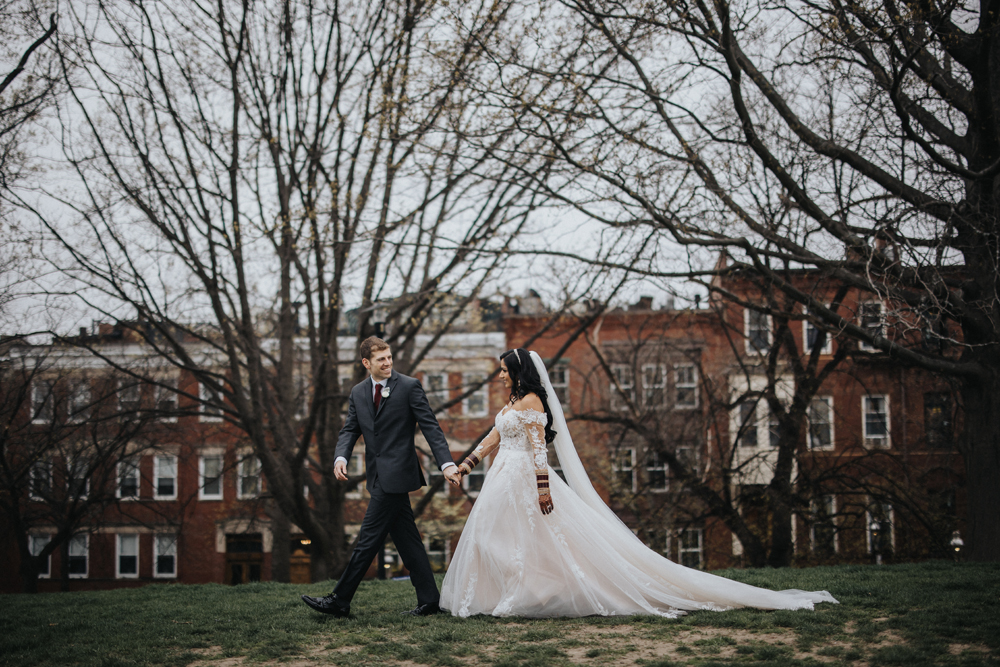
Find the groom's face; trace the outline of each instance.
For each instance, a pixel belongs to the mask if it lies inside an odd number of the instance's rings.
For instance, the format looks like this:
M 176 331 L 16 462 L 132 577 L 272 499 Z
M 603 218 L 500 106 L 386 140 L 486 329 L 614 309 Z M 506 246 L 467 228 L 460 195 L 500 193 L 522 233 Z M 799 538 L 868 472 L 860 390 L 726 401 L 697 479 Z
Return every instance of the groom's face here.
M 393 364 L 391 349 L 387 348 L 373 352 L 370 359 L 363 359 L 362 362 L 365 367 L 370 373 L 376 382 L 390 378 Z

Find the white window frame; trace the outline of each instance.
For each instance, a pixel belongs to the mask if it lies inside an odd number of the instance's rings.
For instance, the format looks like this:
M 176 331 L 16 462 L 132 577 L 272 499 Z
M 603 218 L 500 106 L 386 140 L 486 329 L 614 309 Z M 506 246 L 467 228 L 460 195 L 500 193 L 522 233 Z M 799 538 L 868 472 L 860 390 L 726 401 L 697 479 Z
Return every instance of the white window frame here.
M 139 500 L 141 493 L 141 485 L 140 462 L 138 458 L 133 459 L 129 458 L 118 462 L 116 467 L 115 490 L 115 497 L 121 500 L 130 501 Z M 136 491 L 135 495 L 129 495 L 127 496 L 122 494 L 122 482 L 127 476 L 134 479 Z
M 260 460 L 251 453 L 247 453 L 237 462 L 237 498 L 242 500 L 258 498 L 262 492 L 262 476 Z M 256 492 L 248 493 L 244 491 L 244 480 L 255 476 L 257 480 L 256 488 Z M 247 475 L 246 465 L 255 463 L 256 469 L 256 475 Z
M 748 355 L 766 355 L 770 350 L 773 343 L 773 327 L 771 315 L 751 308 L 744 308 L 744 332 L 745 350 Z M 766 347 L 763 349 L 759 349 L 754 346 L 752 342 L 751 329 L 751 315 L 756 316 L 762 316 L 765 322 L 766 340 Z
M 55 406 L 54 383 L 48 380 L 35 380 L 32 382 L 31 405 L 32 424 L 52 424 L 55 420 Z M 40 396 L 44 391 L 46 396 Z
M 210 406 L 209 401 L 216 400 L 221 403 L 223 399 L 221 395 L 216 392 L 205 383 L 199 382 L 199 420 L 202 422 L 222 422 L 223 416 L 222 406 L 218 407 Z
M 153 498 L 156 500 L 176 500 L 178 496 L 178 456 L 171 454 L 158 454 L 154 456 L 153 469 Z M 168 476 L 161 474 L 162 468 L 166 466 L 162 463 L 170 458 L 173 463 L 173 494 L 159 494 L 159 480 L 168 478 Z
M 52 534 L 33 534 L 29 536 L 29 551 L 33 557 L 37 557 L 44 548 L 51 542 Z M 46 572 L 36 575 L 41 579 L 47 579 L 51 578 L 52 566 L 52 557 L 50 552 L 47 561 Z
M 83 378 L 72 384 L 70 388 L 67 404 L 67 413 L 66 418 L 68 423 L 81 423 L 89 419 L 93 408 L 91 404 L 92 398 L 92 392 L 89 379 Z
M 827 510 L 828 520 L 833 529 L 833 554 L 840 554 L 839 537 L 840 531 L 836 521 L 837 501 L 835 494 L 823 494 L 819 497 L 827 506 Z M 816 553 L 817 549 L 815 530 L 817 522 L 815 520 L 810 523 L 809 529 L 810 543 L 810 553 Z M 812 516 L 815 518 L 818 513 L 818 506 L 817 497 L 810 500 Z
M 139 533 L 117 533 L 115 541 L 115 575 L 117 579 L 137 579 L 139 575 L 140 554 L 141 546 L 140 544 L 141 540 Z M 123 538 L 134 538 L 135 542 L 135 573 L 122 573 L 121 568 L 121 558 L 126 555 L 122 553 L 122 544 Z
M 489 382 L 485 381 L 487 377 L 485 373 L 463 373 L 463 387 L 469 387 L 474 384 L 481 382 L 483 383 L 481 387 L 473 393 L 463 399 L 462 404 L 462 410 L 463 416 L 470 418 L 476 418 L 488 416 L 489 410 Z M 482 397 L 482 408 L 477 411 L 473 411 L 470 407 L 470 400 L 474 397 Z M 463 389 L 463 392 L 468 389 Z
M 89 577 L 89 566 L 90 562 L 89 553 L 89 534 L 84 533 L 72 536 L 69 540 L 68 549 L 70 558 L 79 557 L 72 554 L 72 550 L 74 546 L 74 542 L 82 538 L 84 549 L 84 555 L 83 555 L 85 567 L 83 573 L 70 573 L 69 577 L 73 579 L 84 579 Z M 69 563 L 66 565 L 68 570 Z
M 644 364 L 641 368 L 640 376 L 642 383 L 642 388 L 643 406 L 650 409 L 660 409 L 666 407 L 668 391 L 667 382 L 667 370 L 665 364 Z M 655 399 L 655 392 L 660 392 L 660 399 L 657 403 Z M 653 399 L 649 394 L 654 393 Z M 646 382 L 651 379 L 653 382 Z
M 809 336 L 811 331 L 815 331 L 817 337 L 822 330 L 818 327 L 814 326 L 808 319 L 804 319 L 802 332 L 803 352 L 806 356 L 812 353 L 812 345 L 809 344 Z M 827 331 L 824 344 L 819 353 L 821 355 L 832 355 L 832 340 L 833 336 Z
M 45 501 L 44 497 L 36 493 L 37 487 L 36 483 L 40 470 L 46 478 L 46 492 L 51 495 L 53 490 L 53 467 L 51 459 L 47 458 L 43 458 L 34 462 L 31 466 L 29 472 L 29 498 L 34 501 Z
M 636 470 L 636 449 L 633 447 L 623 447 L 618 450 L 612 461 L 612 469 L 616 488 L 620 483 L 619 477 L 626 472 L 630 474 L 631 484 L 629 491 L 634 494 L 637 490 L 635 468 Z M 627 456 L 630 461 L 630 465 L 626 467 L 622 465 L 623 456 Z
M 834 405 L 834 397 L 830 395 L 818 395 L 813 397 L 807 410 L 806 416 L 807 420 L 807 442 L 808 448 L 812 451 L 831 451 L 835 449 Z M 817 402 L 822 402 L 826 405 L 828 422 L 826 422 L 829 429 L 829 444 L 816 446 L 813 437 L 814 415 L 813 404 Z
M 474 498 L 479 496 L 480 490 L 476 490 L 470 489 L 469 481 L 472 476 L 475 475 L 482 478 L 483 482 L 485 482 L 485 478 L 490 468 L 490 458 L 488 457 L 483 460 L 471 471 L 469 475 L 464 475 L 462 479 L 462 487 L 469 496 Z
M 879 310 L 879 322 L 878 326 L 879 330 L 878 337 L 886 337 L 886 327 L 887 321 L 885 303 L 880 299 L 871 299 L 859 303 L 858 310 L 858 326 L 865 330 L 869 330 L 873 327 L 866 326 L 865 321 L 865 310 L 867 306 L 877 305 Z M 877 351 L 876 347 L 864 341 L 859 341 L 859 349 L 866 351 Z
M 425 372 L 424 377 L 425 392 L 429 402 L 434 410 L 436 414 L 440 414 L 440 410 L 434 407 L 434 403 L 439 400 L 442 405 L 448 402 L 450 397 L 449 376 L 448 372 Z M 441 379 L 441 386 L 437 388 L 433 388 L 434 380 L 432 378 Z
M 655 451 L 647 451 L 645 466 L 647 489 L 653 493 L 664 493 L 669 491 L 670 483 L 670 468 L 665 460 L 659 460 L 660 454 Z M 663 474 L 663 487 L 655 487 L 650 480 L 652 473 L 661 471 Z
M 177 377 L 160 378 L 154 391 L 155 409 L 157 413 L 159 421 L 166 423 L 173 423 L 177 421 L 178 402 L 177 385 Z M 168 403 L 172 404 L 172 407 L 167 406 Z
M 66 474 L 67 496 L 72 498 L 81 499 L 86 499 L 89 494 L 90 480 L 89 476 L 84 476 L 83 479 L 82 491 L 78 493 L 73 493 L 73 481 L 81 478 L 76 475 L 78 465 L 83 464 L 84 473 L 89 465 L 89 461 L 88 457 L 80 455 L 67 457 L 66 462 Z
M 142 385 L 132 378 L 120 378 L 118 381 L 117 395 L 118 409 L 120 414 L 133 414 L 138 413 L 141 408 L 142 389 Z
M 890 527 L 890 536 L 889 545 L 893 552 L 896 548 L 895 537 L 895 525 L 894 508 L 891 503 L 878 501 L 869 498 L 868 506 L 866 507 L 865 516 L 866 519 L 865 523 L 866 545 L 867 553 L 873 553 L 871 529 L 870 528 L 873 518 L 871 511 L 871 505 L 878 502 L 883 506 L 883 510 L 888 508 L 887 517 Z
M 889 394 L 870 394 L 861 397 L 861 409 L 864 444 L 867 448 L 887 449 L 891 448 L 891 415 Z M 883 435 L 870 435 L 868 432 L 868 420 L 869 408 L 871 399 L 880 399 L 884 401 L 885 409 L 885 429 L 886 433 Z
M 208 501 L 220 501 L 224 499 L 224 474 L 225 468 L 224 455 L 221 453 L 202 453 L 199 457 L 199 487 L 198 496 L 199 500 Z M 219 483 L 219 490 L 218 494 L 208 494 L 205 489 L 206 482 L 205 469 L 206 459 L 219 459 L 219 474 L 217 478 Z
M 364 462 L 365 452 L 355 448 L 347 462 L 347 475 L 351 477 L 359 475 L 364 472 Z M 353 491 L 349 491 L 345 493 L 345 498 L 352 499 L 361 499 L 365 484 L 358 484 Z
M 631 365 L 625 364 L 611 364 L 611 370 L 617 380 L 617 384 L 613 381 L 610 382 L 610 408 L 614 411 L 624 411 L 629 410 L 628 401 L 633 405 L 635 405 L 635 377 L 634 370 Z M 628 400 L 627 402 L 621 394 L 627 394 Z M 621 392 L 617 391 L 619 386 L 622 390 Z
M 679 363 L 674 365 L 674 409 L 681 410 L 697 409 L 699 406 L 699 393 L 698 389 L 699 377 L 697 365 L 690 363 Z M 693 402 L 681 402 L 680 397 L 681 389 L 690 391 L 693 398 Z M 681 377 L 683 372 L 685 375 L 689 370 L 691 379 Z
M 172 579 L 177 579 L 178 565 L 177 544 L 178 538 L 177 534 L 158 533 L 153 535 L 153 551 L 152 572 L 153 578 Z M 169 555 L 173 557 L 174 568 L 172 573 L 158 573 L 158 560 L 161 555 L 165 556 Z M 161 553 L 160 538 L 172 538 L 172 554 L 166 553 Z
M 570 392 L 570 372 L 568 363 L 560 363 L 553 365 L 549 372 L 549 379 L 554 391 L 556 400 L 558 400 L 565 411 L 569 410 Z M 551 396 L 549 400 L 553 400 Z
M 701 570 L 704 566 L 704 528 L 685 528 L 678 531 L 677 538 L 677 563 L 684 565 L 684 555 L 690 553 L 698 553 L 698 563 L 697 568 Z M 684 535 L 694 533 L 697 537 L 697 548 L 684 547 Z

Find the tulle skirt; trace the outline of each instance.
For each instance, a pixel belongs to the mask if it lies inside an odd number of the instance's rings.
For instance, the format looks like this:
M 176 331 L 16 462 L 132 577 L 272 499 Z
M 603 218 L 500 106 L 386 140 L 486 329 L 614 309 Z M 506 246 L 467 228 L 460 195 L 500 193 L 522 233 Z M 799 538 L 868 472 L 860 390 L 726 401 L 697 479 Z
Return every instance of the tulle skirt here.
M 675 617 L 691 609 L 722 610 L 739 607 L 770 609 L 812 609 L 815 602 L 837 602 L 827 591 L 770 591 L 681 566 L 648 549 L 631 531 L 589 507 L 550 469 L 550 480 L 554 511 L 546 516 L 539 509 L 533 462 L 530 453 L 501 447 L 470 514 L 444 580 L 440 606 L 460 618 L 475 615 L 542 617 L 571 617 L 646 614 Z

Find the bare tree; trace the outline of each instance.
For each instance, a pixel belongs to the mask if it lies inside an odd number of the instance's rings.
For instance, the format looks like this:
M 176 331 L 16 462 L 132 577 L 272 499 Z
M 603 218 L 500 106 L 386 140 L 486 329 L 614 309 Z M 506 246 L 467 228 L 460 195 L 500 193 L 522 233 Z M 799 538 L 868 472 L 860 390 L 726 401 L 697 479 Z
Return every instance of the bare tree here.
M 966 462 L 970 498 L 970 556 L 979 560 L 1000 558 L 1000 456 L 1000 417 L 994 409 L 1000 393 L 997 177 L 1000 170 L 996 83 L 990 72 L 997 15 L 987 7 L 964 2 L 857 5 L 834 0 L 750 4 L 568 0 L 538 9 L 509 40 L 493 49 L 503 85 L 494 95 L 519 115 L 529 106 L 534 116 L 519 129 L 548 141 L 545 154 L 557 158 L 554 183 L 574 182 L 575 190 L 561 190 L 568 205 L 613 229 L 619 240 L 602 255 L 567 253 L 615 267 L 614 251 L 630 240 L 655 238 L 658 249 L 679 243 L 690 249 L 687 262 L 666 262 L 662 252 L 649 252 L 639 275 L 696 278 L 712 274 L 712 253 L 721 249 L 733 257 L 730 267 L 751 270 L 827 324 L 893 360 L 956 378 L 967 417 L 960 448 Z M 882 301 L 885 327 L 863 326 L 863 314 L 839 312 L 797 288 L 781 271 L 804 266 Z
M 68 4 L 59 50 L 69 101 L 61 111 L 63 150 L 78 192 L 51 196 L 74 214 L 70 225 L 24 199 L 45 232 L 53 265 L 68 282 L 67 292 L 88 308 L 135 331 L 159 356 L 196 377 L 201 388 L 188 398 L 208 403 L 245 434 L 260 460 L 277 511 L 312 538 L 314 577 L 331 577 L 345 562 L 343 494 L 360 480 L 339 484 L 331 472 L 346 386 L 362 378 L 355 343 L 342 349 L 337 336 L 349 330 L 359 343 L 382 321 L 402 372 L 414 370 L 436 338 L 417 344 L 418 331 L 443 332 L 507 262 L 505 250 L 539 202 L 527 184 L 518 184 L 515 167 L 488 161 L 498 147 L 533 155 L 529 139 L 480 111 L 478 94 L 465 84 L 481 64 L 484 43 L 494 40 L 506 10 L 505 3 L 466 4 L 458 10 L 419 1 L 317 3 L 307 0 L 228 4 L 113 2 Z

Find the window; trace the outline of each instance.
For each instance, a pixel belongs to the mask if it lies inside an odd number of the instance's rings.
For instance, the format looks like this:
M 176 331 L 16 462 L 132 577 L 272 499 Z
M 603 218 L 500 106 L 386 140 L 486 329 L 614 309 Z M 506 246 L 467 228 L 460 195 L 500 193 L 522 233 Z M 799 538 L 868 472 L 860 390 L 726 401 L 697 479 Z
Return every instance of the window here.
M 687 528 L 680 531 L 678 538 L 678 562 L 687 567 L 700 569 L 703 564 L 703 530 L 700 528 Z
M 863 396 L 862 401 L 864 440 L 866 447 L 888 448 L 890 444 L 888 396 L 883 395 Z
M 685 469 L 694 474 L 698 474 L 699 468 L 699 463 L 698 448 L 691 446 L 678 446 L 675 451 L 675 456 L 677 460 Z
M 52 489 L 52 464 L 50 459 L 41 459 L 32 464 L 29 475 L 29 495 L 32 500 L 46 500 L 50 498 Z
M 238 498 L 243 499 L 254 498 L 260 496 L 261 486 L 261 467 L 259 459 L 251 455 L 247 455 L 238 464 Z
M 779 447 L 782 434 L 779 414 L 769 410 L 768 428 L 769 440 L 769 445 L 772 449 L 776 449 Z
M 611 410 L 628 410 L 630 403 L 634 405 L 635 397 L 633 368 L 631 366 L 620 364 L 616 364 L 612 366 L 612 371 L 617 382 L 617 388 L 613 381 L 610 393 L 611 397 Z
M 70 538 L 68 545 L 68 569 L 70 578 L 86 578 L 88 575 L 88 568 L 89 536 L 85 534 L 78 534 Z
M 668 468 L 663 455 L 658 452 L 650 451 L 647 456 L 646 468 L 647 486 L 651 491 L 658 492 L 666 491 L 668 488 Z
M 51 542 L 51 535 L 33 535 L 29 536 L 29 548 L 31 555 L 37 559 L 45 548 Z M 37 574 L 39 578 L 49 578 L 51 574 L 51 554 L 44 559 L 36 562 Z
M 648 408 L 659 408 L 664 406 L 666 399 L 666 368 L 662 365 L 656 364 L 642 366 L 642 371 L 643 393 L 643 405 Z
M 199 385 L 200 412 L 201 412 L 200 420 L 203 422 L 214 422 L 221 421 L 222 417 L 222 399 L 218 391 L 202 382 Z
M 176 388 L 177 386 L 176 378 L 165 378 L 160 381 L 155 390 L 155 401 L 156 407 L 160 420 L 166 422 L 176 422 L 178 409 Z
M 694 408 L 698 407 L 698 378 L 696 366 L 692 364 L 681 364 L 675 366 L 674 370 L 675 384 L 675 398 L 674 407 L 679 409 Z
M 355 450 L 352 453 L 347 463 L 347 475 L 353 478 L 361 475 L 364 471 L 364 452 Z M 361 491 L 364 487 L 364 483 L 357 485 L 353 490 L 345 493 L 345 497 L 351 499 L 359 499 L 363 496 Z
M 199 465 L 200 480 L 199 497 L 200 500 L 223 500 L 222 476 L 223 468 L 223 456 L 219 454 L 217 455 L 204 455 L 200 458 Z
M 154 536 L 154 569 L 153 576 L 157 578 L 174 578 L 177 574 L 177 565 L 176 561 L 177 553 L 177 536 L 170 534 L 158 534 Z
M 825 331 L 818 327 L 808 319 L 803 320 L 803 336 L 805 351 L 806 354 L 810 354 L 819 342 L 820 336 Z M 828 355 L 832 353 L 832 338 L 828 332 L 823 338 L 823 343 L 819 353 L 823 355 Z
M 569 369 L 566 363 L 561 362 L 552 366 L 549 370 L 549 378 L 553 388 L 554 393 L 564 410 L 568 410 L 570 397 L 569 390 Z
M 952 414 L 952 399 L 950 394 L 946 392 L 929 392 L 924 394 L 924 408 L 925 432 L 928 446 L 937 449 L 951 449 L 953 445 Z
M 425 373 L 426 387 L 426 392 L 429 404 L 435 413 L 439 412 L 441 408 L 449 399 L 448 378 L 447 374 L 441 373 Z
M 89 492 L 90 460 L 88 457 L 78 456 L 72 456 L 67 463 L 67 490 L 70 497 L 81 499 L 86 497 Z
M 162 500 L 172 500 L 177 498 L 177 457 L 172 455 L 159 455 L 154 458 L 154 498 Z
M 481 491 L 485 478 L 490 466 L 490 460 L 487 458 L 474 468 L 471 473 L 463 478 L 463 487 L 470 495 L 475 496 Z
M 54 401 L 53 390 L 54 384 L 49 381 L 40 380 L 34 382 L 32 388 L 32 423 L 39 424 L 48 424 L 53 422 L 54 418 Z
M 823 495 L 811 500 L 810 509 L 812 517 L 812 523 L 810 529 L 810 542 L 812 552 L 821 557 L 830 557 L 837 553 L 838 549 L 837 534 L 835 520 L 836 510 L 835 495 Z
M 833 398 L 829 396 L 818 396 L 813 398 L 807 410 L 808 424 L 808 440 L 810 449 L 817 450 L 826 450 L 833 449 Z
M 467 391 L 477 384 L 483 383 L 478 389 L 463 400 L 463 414 L 468 417 L 478 417 L 487 416 L 489 409 L 489 383 L 485 381 L 487 377 L 481 373 L 467 373 L 463 375 L 463 392 Z
M 72 422 L 82 422 L 90 418 L 91 404 L 91 393 L 89 382 L 85 380 L 73 385 L 70 391 L 68 410 L 68 419 Z
M 737 438 L 737 446 L 743 448 L 748 448 L 757 447 L 758 443 L 756 408 L 756 401 L 746 401 L 738 405 L 738 420 L 736 424 Z
M 890 553 L 894 547 L 893 515 L 894 511 L 891 504 L 876 500 L 871 502 L 866 513 L 866 528 L 868 552 L 874 554 Z
M 134 379 L 128 378 L 119 380 L 118 401 L 119 411 L 121 415 L 127 417 L 136 415 L 140 409 L 141 403 L 141 385 Z
M 118 462 L 117 471 L 117 475 L 118 483 L 116 491 L 116 497 L 123 499 L 135 499 L 139 497 L 140 481 L 139 461 L 136 459 L 129 459 Z
M 883 337 L 885 334 L 885 316 L 882 302 L 878 301 L 868 301 L 860 304 L 859 311 L 859 326 L 867 333 L 873 337 Z M 860 348 L 864 350 L 872 351 L 877 348 L 865 342 L 861 342 Z
M 116 578 L 138 578 L 139 545 L 139 536 L 136 534 L 117 534 L 117 551 L 116 574 Z
M 746 351 L 751 354 L 766 354 L 770 347 L 771 341 L 771 327 L 770 316 L 763 312 L 749 308 L 744 310 L 745 316 L 745 323 Z
M 635 477 L 634 473 L 635 463 L 635 448 L 622 448 L 617 453 L 613 462 L 613 468 L 614 478 L 620 490 L 635 493 Z

